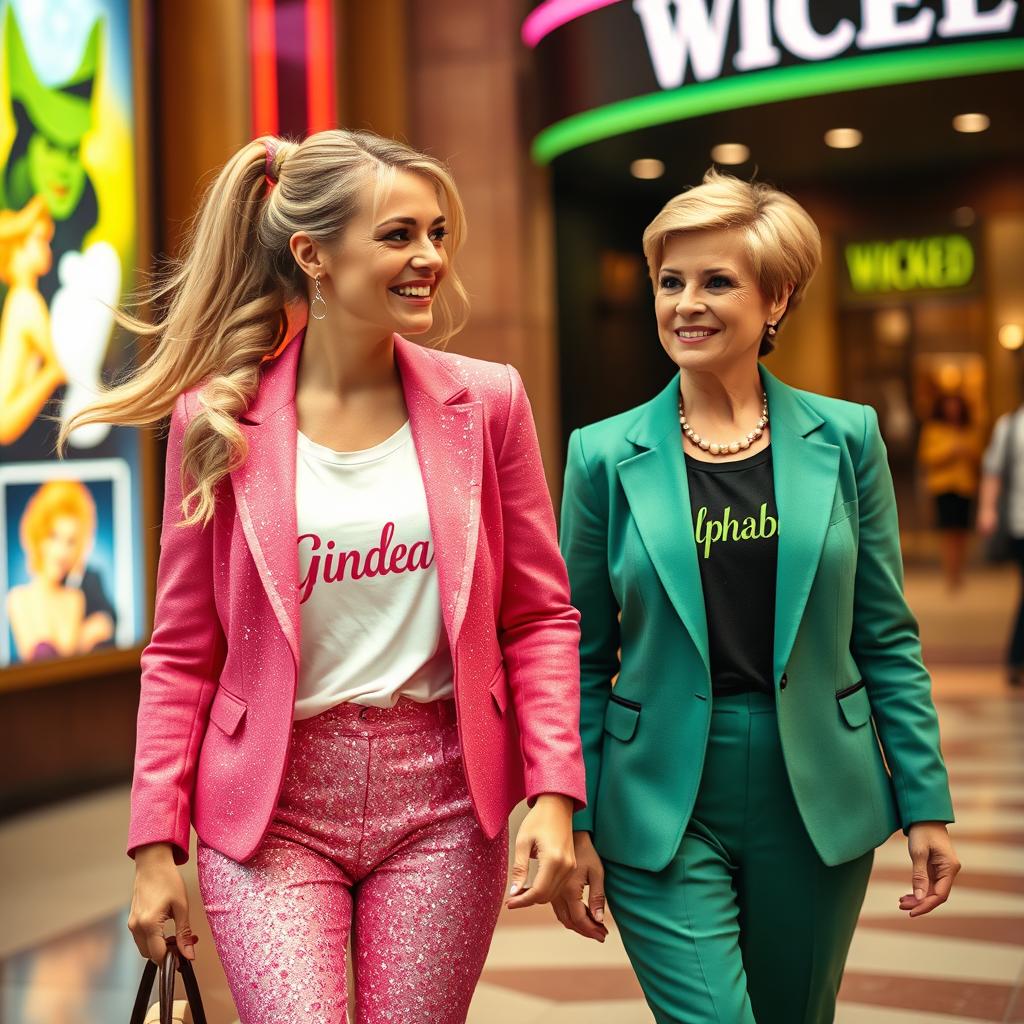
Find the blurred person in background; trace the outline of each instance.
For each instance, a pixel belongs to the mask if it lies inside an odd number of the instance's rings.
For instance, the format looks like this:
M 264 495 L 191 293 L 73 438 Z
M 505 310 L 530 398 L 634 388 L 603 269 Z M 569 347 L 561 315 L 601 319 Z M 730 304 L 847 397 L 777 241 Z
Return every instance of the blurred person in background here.
M 924 472 L 925 487 L 934 500 L 937 527 L 940 535 L 942 565 L 948 591 L 957 591 L 962 584 L 967 545 L 971 532 L 971 507 L 978 490 L 978 479 L 983 443 L 974 425 L 969 404 L 961 394 L 945 392 L 936 399 L 931 417 L 922 427 L 918 451 L 919 462 Z
M 573 432 L 569 444 L 561 527 L 574 604 L 581 610 L 581 726 L 589 804 L 575 816 L 576 866 L 553 906 L 563 925 L 602 942 L 605 897 L 658 1024 L 826 1024 L 830 1021 L 876 848 L 900 827 L 908 834 L 910 891 L 898 905 L 914 918 L 945 902 L 959 868 L 946 827 L 953 814 L 935 712 L 915 621 L 904 600 L 895 493 L 874 409 L 797 390 L 774 378 L 760 363 L 820 262 L 819 230 L 795 200 L 769 187 L 709 171 L 702 184 L 670 200 L 643 235 L 661 344 L 679 371 L 659 395 L 638 408 Z
M 124 318 L 156 347 L 136 376 L 63 425 L 62 441 L 83 422 L 151 423 L 170 413 L 163 531 L 153 636 L 144 654 L 129 838 L 136 874 L 129 924 L 142 956 L 162 960 L 165 922 L 174 918 L 178 948 L 195 957 L 184 884 L 176 866 L 188 858 L 190 821 L 198 834 L 198 873 L 206 912 L 242 1023 L 339 1024 L 346 1020 L 346 946 L 352 930 L 357 1020 L 463 1022 L 506 891 L 509 811 L 525 796 L 532 805 L 518 832 L 510 907 L 548 901 L 573 865 L 571 815 L 585 795 L 578 730 L 578 614 L 571 604 L 529 403 L 516 370 L 424 347 L 404 339 L 437 328 L 445 341 L 462 326 L 466 295 L 451 264 L 465 233 L 462 203 L 448 170 L 438 160 L 367 132 L 325 131 L 296 144 L 269 136 L 246 145 L 229 160 L 205 197 L 181 266 L 156 297 L 167 316 L 155 325 Z M 297 332 L 282 321 L 289 301 L 309 321 Z M 531 854 L 540 861 L 535 884 L 524 886 Z
M 1014 412 L 1004 415 L 996 423 L 983 460 L 977 526 L 982 536 L 988 539 L 992 558 L 997 561 L 1011 560 L 1021 569 L 1021 594 L 1012 626 L 1007 656 L 1007 678 L 1010 686 L 1019 687 L 1024 683 L 1024 404 Z

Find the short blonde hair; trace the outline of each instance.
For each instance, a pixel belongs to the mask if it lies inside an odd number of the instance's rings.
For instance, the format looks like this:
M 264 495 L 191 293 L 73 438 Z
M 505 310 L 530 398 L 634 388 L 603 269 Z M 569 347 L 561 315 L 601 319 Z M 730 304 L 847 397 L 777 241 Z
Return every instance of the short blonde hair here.
M 741 229 L 760 289 L 772 303 L 781 299 L 788 284 L 792 289 L 785 315 L 798 305 L 821 260 L 821 243 L 819 230 L 807 212 L 792 197 L 763 183 L 749 183 L 711 168 L 705 175 L 702 183 L 670 199 L 643 233 L 643 248 L 655 291 L 666 245 L 670 237 L 685 233 L 736 228 Z M 762 341 L 760 355 L 770 352 L 775 345 L 766 335 Z
M 42 485 L 31 498 L 27 504 L 20 523 L 20 538 L 30 570 L 35 574 L 42 568 L 41 549 L 55 521 L 62 517 L 73 518 L 82 527 L 75 558 L 80 558 L 96 529 L 96 507 L 89 490 L 80 482 L 69 480 L 53 480 Z

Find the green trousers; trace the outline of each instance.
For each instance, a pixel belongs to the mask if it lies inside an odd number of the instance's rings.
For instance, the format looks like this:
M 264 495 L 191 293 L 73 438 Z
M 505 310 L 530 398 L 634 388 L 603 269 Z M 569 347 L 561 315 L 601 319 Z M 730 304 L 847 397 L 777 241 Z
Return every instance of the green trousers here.
M 845 962 L 869 878 L 874 852 L 835 867 L 825 866 L 810 842 L 793 798 L 781 750 L 774 703 L 767 695 L 749 694 L 715 699 L 705 765 L 694 812 L 676 856 L 664 870 L 652 873 L 606 860 L 606 899 L 657 1024 L 831 1024 Z

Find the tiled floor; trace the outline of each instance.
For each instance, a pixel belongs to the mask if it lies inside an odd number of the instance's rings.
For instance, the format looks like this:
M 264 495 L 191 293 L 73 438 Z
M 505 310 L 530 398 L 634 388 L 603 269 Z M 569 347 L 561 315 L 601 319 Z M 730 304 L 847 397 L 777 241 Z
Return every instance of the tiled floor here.
M 895 837 L 879 851 L 859 929 L 852 948 L 837 1021 L 841 1024 L 966 1024 L 979 1021 L 1024 1022 L 1024 695 L 1006 692 L 997 666 L 1007 620 L 1016 582 L 1006 574 L 977 575 L 964 592 L 948 598 L 933 573 L 913 573 L 908 580 L 908 594 L 921 619 L 927 657 L 934 671 L 944 741 L 959 819 L 953 831 L 965 867 L 949 904 L 927 918 L 909 922 L 896 909 L 897 897 L 908 889 L 909 871 L 903 838 Z M 0 930 L 0 1024 L 100 1024 L 125 1020 L 141 964 L 124 928 L 132 868 L 121 852 L 127 805 L 126 791 L 117 789 L 0 826 L 0 876 L 3 880 L 3 926 Z M 615 932 L 602 947 L 562 930 L 546 907 L 502 915 L 470 1017 L 471 1024 L 642 1024 L 652 1022 Z M 230 1024 L 235 1019 L 205 927 L 195 914 L 192 922 L 201 936 L 198 963 L 210 1024 Z

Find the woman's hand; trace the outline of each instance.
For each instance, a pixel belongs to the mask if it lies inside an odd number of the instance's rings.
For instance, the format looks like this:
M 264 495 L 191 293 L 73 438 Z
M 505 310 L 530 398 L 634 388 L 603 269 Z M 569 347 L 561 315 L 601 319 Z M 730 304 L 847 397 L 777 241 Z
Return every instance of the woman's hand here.
M 998 513 L 995 507 L 982 506 L 978 511 L 976 523 L 978 532 L 984 537 L 992 536 L 996 531 L 998 524 Z
M 522 822 L 515 842 L 515 859 L 511 874 L 510 898 L 505 905 L 511 909 L 549 902 L 561 887 L 566 877 L 574 868 L 572 828 L 573 799 L 559 794 L 541 794 Z M 536 857 L 539 863 L 537 874 L 533 886 L 525 888 L 530 857 Z
M 944 823 L 938 822 L 919 822 L 911 825 L 908 832 L 908 844 L 912 865 L 912 893 L 902 896 L 899 902 L 899 909 L 909 912 L 910 917 L 921 916 L 930 912 L 947 900 L 955 878 L 961 867 Z
M 1002 486 L 1002 480 L 1000 475 L 987 473 L 982 476 L 978 499 L 977 530 L 983 536 L 990 536 L 994 534 L 998 526 L 998 501 Z
M 605 906 L 603 865 L 593 843 L 589 832 L 581 831 L 574 833 L 576 867 L 568 876 L 552 901 L 553 909 L 562 925 L 586 937 L 603 943 L 609 931 L 603 922 Z M 588 901 L 584 901 L 584 889 L 589 886 Z
M 189 960 L 195 960 L 194 944 L 197 940 L 189 926 L 188 900 L 184 881 L 174 861 L 171 846 L 166 843 L 156 843 L 141 847 L 135 852 L 136 871 L 128 926 L 141 955 L 157 963 L 162 963 L 166 950 L 164 927 L 167 920 L 174 919 L 177 949 Z

